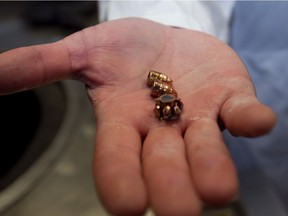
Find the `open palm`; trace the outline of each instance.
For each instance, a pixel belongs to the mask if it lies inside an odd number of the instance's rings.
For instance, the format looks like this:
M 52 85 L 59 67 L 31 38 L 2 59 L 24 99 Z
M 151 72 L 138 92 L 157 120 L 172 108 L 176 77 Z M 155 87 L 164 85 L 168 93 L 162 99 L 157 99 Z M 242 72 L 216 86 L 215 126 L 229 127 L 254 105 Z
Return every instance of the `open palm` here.
M 253 85 L 245 68 L 238 57 L 228 46 L 211 36 L 196 31 L 172 28 L 146 20 L 131 18 L 103 23 L 83 30 L 53 44 L 21 48 L 2 54 L 0 58 L 0 93 L 8 93 L 38 86 L 47 83 L 67 78 L 78 79 L 86 84 L 88 93 L 94 108 L 97 121 L 97 137 L 94 155 L 94 170 L 96 187 L 105 207 L 112 213 L 118 215 L 141 215 L 150 204 L 157 215 L 200 215 L 202 203 L 221 204 L 231 200 L 236 196 L 238 188 L 236 172 L 221 135 L 221 128 L 227 128 L 233 135 L 253 137 L 268 133 L 274 124 L 275 118 L 271 110 L 258 102 L 255 96 Z M 151 69 L 163 72 L 173 79 L 174 86 L 184 105 L 180 120 L 171 122 L 159 121 L 153 114 L 154 102 L 150 95 L 150 90 L 146 85 L 147 74 Z

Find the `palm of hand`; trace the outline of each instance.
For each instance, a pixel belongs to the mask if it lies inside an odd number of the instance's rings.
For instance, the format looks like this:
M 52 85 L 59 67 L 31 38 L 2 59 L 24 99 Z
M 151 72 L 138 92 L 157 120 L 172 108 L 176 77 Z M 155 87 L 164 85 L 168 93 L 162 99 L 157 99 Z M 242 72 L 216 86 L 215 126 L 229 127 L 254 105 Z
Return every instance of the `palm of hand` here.
M 183 129 L 191 119 L 202 117 L 217 119 L 222 106 L 227 99 L 234 95 L 241 95 L 254 97 L 254 89 L 246 70 L 234 52 L 221 42 L 207 35 L 191 31 L 174 29 L 151 22 L 137 19 L 130 19 L 106 23 L 83 31 L 80 35 L 86 47 L 87 68 L 82 71 L 81 79 L 91 87 L 87 89 L 95 105 L 102 114 L 107 112 L 114 123 L 116 118 L 122 123 L 128 121 L 139 126 L 145 121 L 147 126 L 153 123 L 157 123 L 151 109 L 153 102 L 149 96 L 150 92 L 145 84 L 148 71 L 154 69 L 168 74 L 174 81 L 174 85 L 185 105 L 185 112 L 183 118 Z
M 157 213 L 180 211 L 182 216 L 185 212 L 198 212 L 199 198 L 212 203 L 221 203 L 233 198 L 237 190 L 237 183 L 234 168 L 223 143 L 217 121 L 220 116 L 229 129 L 237 135 L 245 135 L 246 131 L 241 124 L 235 126 L 229 115 L 228 109 L 232 110 L 237 97 L 241 98 L 238 103 L 255 103 L 253 86 L 245 69 L 241 62 L 231 49 L 222 43 L 211 37 L 203 34 L 190 31 L 171 28 L 147 21 L 129 19 L 104 24 L 84 33 L 89 40 L 86 44 L 88 59 L 91 66 L 90 73 L 84 78 L 99 87 L 87 89 L 94 104 L 99 127 L 99 136 L 95 152 L 95 172 L 98 189 L 108 207 L 117 213 L 117 208 L 121 209 L 111 197 L 127 196 L 124 200 L 135 200 L 135 208 L 141 209 L 146 204 L 144 200 L 148 198 Z M 158 121 L 153 114 L 153 100 L 149 97 L 150 91 L 145 85 L 147 74 L 150 68 L 167 73 L 174 81 L 174 85 L 185 105 L 184 112 L 180 121 L 171 125 Z M 109 185 L 115 185 L 114 192 L 110 195 L 105 188 Z M 146 195 L 141 178 L 142 168 L 148 195 Z M 165 203 L 175 203 L 175 207 L 168 208 L 164 209 Z M 91 34 L 100 34 L 99 41 L 95 41 Z M 178 197 L 186 197 L 185 201 L 181 200 L 181 204 L 177 203 Z M 103 179 L 106 174 L 108 180 L 103 183 Z M 127 205 L 121 202 L 122 210 Z M 185 141 L 181 139 L 183 133 Z M 140 145 L 144 139 L 144 146 Z M 186 162 L 186 155 L 190 165 Z M 118 178 L 122 174 L 122 181 Z
M 217 123 L 219 119 L 232 134 L 247 136 L 257 136 L 269 131 L 275 120 L 272 112 L 255 98 L 253 86 L 243 65 L 235 53 L 223 43 L 203 33 L 167 27 L 153 22 L 137 19 L 126 19 L 106 23 L 83 30 L 61 41 L 61 50 L 65 53 L 69 53 L 69 66 L 62 66 L 69 69 L 69 75 L 86 83 L 88 92 L 97 117 L 97 136 L 95 152 L 95 181 L 99 194 L 108 210 L 118 215 L 136 215 L 142 213 L 149 202 L 158 215 L 198 215 L 202 201 L 212 203 L 223 203 L 233 198 L 237 192 L 237 180 L 234 167 L 222 139 L 221 132 Z M 147 72 L 152 69 L 161 71 L 173 79 L 175 89 L 185 105 L 180 121 L 168 123 L 158 121 L 153 114 L 154 103 L 150 96 L 150 89 L 146 87 Z M 58 75 L 54 72 L 53 78 L 46 78 L 46 82 L 65 75 Z M 28 86 L 36 85 L 30 79 Z M 44 51 L 48 47 L 36 49 Z M 50 69 L 46 66 L 46 73 Z

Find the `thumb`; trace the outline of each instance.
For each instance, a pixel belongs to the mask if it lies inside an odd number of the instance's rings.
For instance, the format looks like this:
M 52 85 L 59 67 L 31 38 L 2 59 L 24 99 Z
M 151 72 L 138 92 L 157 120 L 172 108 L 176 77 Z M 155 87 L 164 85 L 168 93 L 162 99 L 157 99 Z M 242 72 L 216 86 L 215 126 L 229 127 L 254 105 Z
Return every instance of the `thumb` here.
M 49 83 L 60 80 L 68 76 L 70 72 L 70 63 L 69 54 L 68 50 L 63 41 L 59 41 L 54 43 L 42 45 L 38 45 L 27 47 L 18 48 L 4 53 L 0 55 L 0 95 L 28 89 L 37 87 L 41 85 Z

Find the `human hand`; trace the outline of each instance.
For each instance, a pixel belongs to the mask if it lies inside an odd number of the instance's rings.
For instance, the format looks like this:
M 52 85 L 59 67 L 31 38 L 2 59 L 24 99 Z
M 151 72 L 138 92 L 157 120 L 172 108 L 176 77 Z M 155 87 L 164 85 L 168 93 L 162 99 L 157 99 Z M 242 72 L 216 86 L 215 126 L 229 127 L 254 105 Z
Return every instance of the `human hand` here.
M 51 82 L 68 78 L 77 79 L 85 83 L 97 118 L 97 135 L 94 156 L 94 168 L 95 184 L 100 197 L 108 211 L 116 215 L 141 215 L 149 204 L 157 215 L 200 215 L 202 203 L 221 204 L 229 201 L 236 196 L 238 188 L 237 175 L 228 151 L 223 140 L 219 123 L 237 136 L 255 137 L 269 132 L 275 122 L 274 113 L 256 99 L 253 85 L 245 68 L 236 54 L 228 46 L 211 36 L 195 31 L 172 28 L 146 20 L 130 18 L 103 23 L 74 34 L 56 43 L 16 49 L 0 55 L 0 94 L 8 93 L 36 87 Z M 160 71 L 171 77 L 179 96 L 185 105 L 179 121 L 166 122 L 157 120 L 153 112 L 154 103 L 150 96 L 150 89 L 146 87 L 146 79 L 149 69 Z

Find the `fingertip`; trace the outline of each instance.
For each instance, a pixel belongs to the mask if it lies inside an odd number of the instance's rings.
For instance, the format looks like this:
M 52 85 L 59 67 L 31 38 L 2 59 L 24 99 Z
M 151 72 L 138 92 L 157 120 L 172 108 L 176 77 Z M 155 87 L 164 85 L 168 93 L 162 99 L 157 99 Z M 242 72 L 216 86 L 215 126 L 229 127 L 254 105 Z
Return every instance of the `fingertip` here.
M 122 173 L 124 175 L 119 175 L 118 170 L 117 172 L 118 167 L 107 172 L 104 170 L 98 170 L 98 173 L 95 172 L 95 184 L 99 198 L 105 208 L 110 214 L 120 216 L 128 216 L 143 215 L 147 208 L 147 198 L 146 189 L 141 177 L 142 176 L 137 175 L 132 171 L 123 170 Z
M 239 189 L 237 184 L 233 184 L 232 186 L 231 182 L 227 184 L 223 183 L 219 184 L 218 187 L 215 187 L 215 185 L 212 187 L 207 187 L 203 190 L 201 192 L 201 197 L 202 199 L 207 205 L 218 206 L 224 205 L 231 202 L 231 201 L 235 200 L 235 197 L 237 197 Z
M 267 134 L 272 130 L 276 123 L 276 114 L 272 110 L 272 109 L 265 105 L 258 102 L 240 104 L 231 109 L 227 110 L 227 108 L 223 108 L 221 112 L 221 116 L 225 126 L 232 135 L 237 136 L 251 137 L 255 137 Z
M 247 107 L 247 118 L 252 120 L 250 121 L 252 122 L 248 122 L 251 128 L 251 132 L 250 134 L 248 130 L 246 133 L 252 137 L 263 135 L 268 133 L 272 130 L 276 123 L 276 119 L 277 119 L 276 115 L 272 110 L 272 109 L 267 106 L 262 104 L 257 104 L 259 105 L 252 105 L 249 107 Z M 256 130 L 252 130 L 253 128 L 258 129 Z
M 195 167 L 193 173 L 195 183 L 198 189 L 199 195 L 204 202 L 209 205 L 221 205 L 226 204 L 232 201 L 238 193 L 239 185 L 237 177 L 236 170 L 229 156 L 225 154 L 220 153 L 212 153 L 206 152 L 206 155 L 198 155 L 197 158 L 194 158 Z
M 144 215 L 145 212 L 147 208 L 147 204 L 146 197 L 142 196 L 136 196 L 136 198 L 135 199 L 135 195 L 129 195 L 129 191 L 126 191 L 126 196 L 121 198 L 122 197 L 115 197 L 112 201 L 109 197 L 109 201 L 105 200 L 102 200 L 103 204 L 107 210 L 107 211 L 113 215 L 122 216 L 129 216 Z

